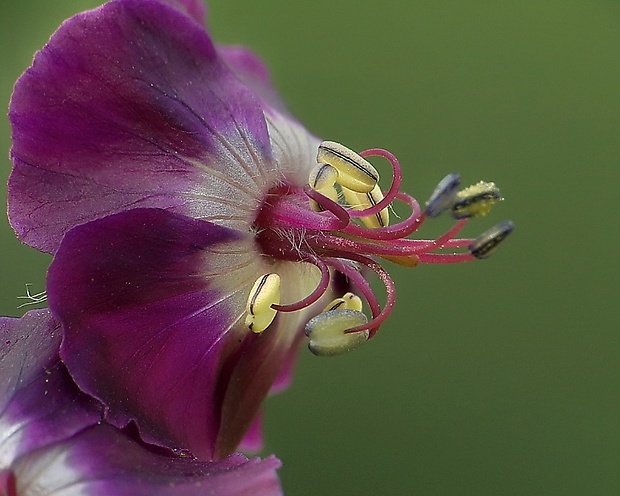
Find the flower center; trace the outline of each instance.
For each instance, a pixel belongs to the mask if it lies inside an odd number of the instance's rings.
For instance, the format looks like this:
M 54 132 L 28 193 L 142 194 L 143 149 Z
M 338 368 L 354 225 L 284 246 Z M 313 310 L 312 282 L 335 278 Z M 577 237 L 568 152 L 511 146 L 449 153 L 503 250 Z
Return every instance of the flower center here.
M 374 335 L 393 309 L 396 293 L 393 281 L 377 259 L 387 260 L 410 268 L 420 263 L 453 263 L 488 257 L 515 226 L 508 220 L 473 239 L 455 238 L 471 217 L 485 215 L 502 196 L 494 183 L 482 182 L 458 192 L 460 181 L 458 174 L 449 174 L 438 185 L 423 211 L 416 199 L 400 190 L 402 175 L 400 164 L 394 155 L 383 149 L 370 149 L 358 154 L 338 143 L 327 141 L 318 146 L 317 166 L 310 174 L 308 184 L 302 187 L 285 183 L 274 187 L 267 195 L 254 224 L 257 242 L 263 254 L 278 260 L 311 263 L 320 269 L 321 279 L 315 290 L 298 302 L 280 304 L 279 280 L 267 273 L 257 280 L 248 299 L 248 326 L 255 332 L 261 332 L 269 326 L 277 312 L 298 311 L 316 302 L 325 292 L 336 273 L 344 275 L 359 296 L 349 293 L 329 304 L 324 311 L 309 321 L 306 327 L 310 350 L 319 355 L 336 355 L 354 348 Z M 434 240 L 410 239 L 410 235 L 419 229 L 428 218 L 435 217 L 448 209 L 457 220 L 452 228 Z M 379 157 L 388 161 L 392 170 L 392 184 L 385 192 L 379 187 L 379 173 L 366 158 Z M 382 306 L 361 270 L 364 266 L 369 269 L 382 281 L 386 294 L 385 302 Z M 411 213 L 397 224 L 389 225 L 389 209 L 395 201 L 406 203 Z M 371 314 L 370 321 L 362 310 L 366 305 Z M 267 284 L 270 277 L 274 285 Z M 260 300 L 260 305 L 251 304 Z

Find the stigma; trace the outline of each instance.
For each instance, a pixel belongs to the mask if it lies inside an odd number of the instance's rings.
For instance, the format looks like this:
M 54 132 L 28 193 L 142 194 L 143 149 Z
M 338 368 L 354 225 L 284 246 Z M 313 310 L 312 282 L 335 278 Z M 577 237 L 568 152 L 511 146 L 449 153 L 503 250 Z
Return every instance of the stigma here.
M 352 290 L 335 299 L 308 321 L 305 327 L 309 350 L 319 356 L 335 356 L 352 350 L 374 337 L 393 309 L 396 299 L 396 288 L 382 262 L 387 261 L 412 268 L 419 264 L 456 263 L 488 258 L 514 229 L 513 222 L 505 221 L 472 239 L 456 237 L 471 219 L 486 215 L 502 197 L 498 187 L 492 182 L 481 181 L 461 190 L 461 177 L 455 173 L 448 174 L 440 181 L 423 208 L 415 198 L 401 190 L 402 170 L 398 159 L 386 149 L 374 148 L 358 153 L 336 142 L 325 141 L 318 146 L 316 167 L 310 171 L 307 184 L 301 185 L 283 182 L 271 189 L 263 202 L 253 226 L 258 247 L 262 255 L 280 261 L 312 264 L 319 269 L 321 276 L 315 289 L 299 301 L 281 303 L 280 298 L 280 280 L 277 274 L 265 274 L 258 278 L 249 294 L 246 309 L 246 327 L 256 333 L 267 331 L 279 312 L 294 312 L 310 307 L 326 293 L 335 277 L 344 276 Z M 419 230 L 428 220 L 439 216 L 448 211 L 455 220 L 453 225 L 436 239 L 411 239 L 411 235 Z M 369 160 L 376 158 L 387 161 L 391 169 L 391 183 L 387 189 L 381 188 L 379 172 Z M 383 285 L 385 294 L 382 305 L 365 275 L 373 272 Z M 395 203 L 403 203 L 410 213 L 406 217 L 391 225 L 390 213 Z

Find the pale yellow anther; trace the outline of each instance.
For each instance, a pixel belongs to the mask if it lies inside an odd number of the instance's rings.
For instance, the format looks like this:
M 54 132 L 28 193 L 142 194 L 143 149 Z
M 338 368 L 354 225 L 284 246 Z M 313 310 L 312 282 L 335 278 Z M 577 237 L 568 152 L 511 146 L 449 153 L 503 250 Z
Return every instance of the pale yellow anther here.
M 318 164 L 310 173 L 308 183 L 312 189 L 321 192 L 325 189 L 334 186 L 338 179 L 338 171 L 332 166 L 328 164 Z
M 368 193 L 359 193 L 344 187 L 341 188 L 345 199 L 350 206 L 357 210 L 361 210 L 369 208 L 378 204 L 384 197 L 384 196 L 378 184 Z M 377 228 L 389 225 L 389 212 L 386 207 L 376 214 L 360 218 L 362 221 L 368 228 Z
M 323 312 L 326 312 L 339 309 L 340 310 L 346 309 L 361 312 L 363 307 L 362 300 L 356 295 L 350 292 L 346 292 L 342 297 L 335 299 L 331 302 L 324 308 Z
M 362 300 L 356 295 L 350 292 L 346 292 L 342 297 L 346 302 L 346 309 L 357 311 L 361 312 L 363 307 Z
M 376 169 L 366 160 L 358 154 L 346 147 L 338 143 L 330 141 L 324 141 L 318 146 L 317 162 L 329 164 L 338 171 L 338 184 L 361 193 L 367 193 L 373 190 L 379 180 L 379 175 Z
M 250 291 L 246 305 L 246 314 L 245 324 L 249 329 L 255 333 L 262 333 L 273 321 L 277 313 L 277 311 L 271 307 L 280 303 L 280 276 L 274 273 L 272 274 L 266 274 L 258 278 Z
M 327 164 L 319 164 L 310 172 L 308 183 L 311 188 L 337 203 L 339 197 L 335 185 L 338 178 L 338 171 L 333 167 Z M 316 211 L 322 211 L 323 209 L 316 201 L 311 199 L 310 202 L 312 209 Z
M 355 327 L 362 326 L 368 323 L 368 319 L 364 313 L 353 310 L 346 310 L 337 309 L 321 313 L 310 320 L 306 326 L 305 332 L 309 339 L 308 347 L 313 354 L 320 356 L 336 356 L 355 349 L 367 340 L 369 336 L 369 330 L 364 330 L 351 333 L 345 332 Z
M 482 181 L 464 189 L 456 194 L 452 208 L 452 215 L 457 218 L 476 217 L 486 215 L 498 201 L 503 200 L 499 188 L 492 182 L 487 182 Z

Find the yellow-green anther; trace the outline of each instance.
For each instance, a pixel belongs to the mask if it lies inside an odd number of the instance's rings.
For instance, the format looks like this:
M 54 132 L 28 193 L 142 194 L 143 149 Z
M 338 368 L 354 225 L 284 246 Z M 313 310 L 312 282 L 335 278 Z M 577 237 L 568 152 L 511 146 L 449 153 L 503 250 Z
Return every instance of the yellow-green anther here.
M 359 193 L 344 187 L 341 188 L 345 199 L 350 206 L 357 210 L 362 210 L 374 206 L 383 200 L 384 196 L 378 184 L 368 193 Z M 389 212 L 387 208 L 385 208 L 375 214 L 361 218 L 362 222 L 369 228 L 377 228 L 389 225 Z
M 366 160 L 358 154 L 346 147 L 338 143 L 330 141 L 324 141 L 318 146 L 317 162 L 332 165 L 338 172 L 338 178 L 337 182 L 341 185 L 355 191 L 362 193 L 367 193 L 373 190 L 379 180 L 379 175 L 376 169 Z
M 481 234 L 470 244 L 469 249 L 470 253 L 477 258 L 480 259 L 488 258 L 497 248 L 502 241 L 514 230 L 514 223 L 508 220 L 502 222 Z
M 487 182 L 482 181 L 458 192 L 455 196 L 451 210 L 454 217 L 459 219 L 461 218 L 482 216 L 486 215 L 497 202 L 503 200 L 499 188 L 492 182 Z
M 353 310 L 342 309 L 336 309 L 319 314 L 308 322 L 305 329 L 305 332 L 309 339 L 308 347 L 313 354 L 320 356 L 336 356 L 354 350 L 367 340 L 369 335 L 369 330 L 350 333 L 345 332 L 349 329 L 366 324 L 368 320 L 365 314 L 361 312 Z
M 356 295 L 350 292 L 346 292 L 342 297 L 335 299 L 331 302 L 324 308 L 323 312 L 326 312 L 339 309 L 340 310 L 354 310 L 360 312 L 363 307 L 362 300 Z
M 246 314 L 245 324 L 249 329 L 255 333 L 262 333 L 272 322 L 277 314 L 276 310 L 271 307 L 280 303 L 280 275 L 275 274 L 266 274 L 258 278 L 255 282 L 249 294 L 246 306 Z

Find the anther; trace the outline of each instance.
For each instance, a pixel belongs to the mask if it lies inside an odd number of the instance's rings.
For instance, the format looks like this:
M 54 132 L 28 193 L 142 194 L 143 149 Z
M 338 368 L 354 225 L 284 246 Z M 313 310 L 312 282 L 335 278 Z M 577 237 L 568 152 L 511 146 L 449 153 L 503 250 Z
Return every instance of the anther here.
M 338 193 L 334 185 L 335 185 L 339 175 L 337 170 L 329 164 L 319 164 L 310 172 L 308 183 L 311 188 L 337 203 L 338 201 Z M 314 200 L 310 199 L 310 203 L 314 211 L 321 211 L 325 209 Z
M 503 200 L 499 188 L 492 182 L 487 182 L 481 181 L 457 193 L 454 199 L 454 203 L 451 209 L 453 216 L 458 219 L 472 217 L 482 216 L 486 215 L 497 202 Z
M 352 310 L 356 311 L 361 312 L 363 306 L 361 298 L 350 292 L 348 292 L 341 297 L 335 299 L 331 302 L 324 308 L 323 312 L 326 312 L 334 310 Z
M 367 193 L 373 190 L 379 180 L 379 175 L 376 169 L 366 160 L 359 155 L 348 148 L 338 143 L 330 141 L 324 141 L 318 146 L 317 162 L 329 164 L 338 171 L 338 183 L 342 186 L 361 193 Z
M 336 356 L 354 350 L 367 340 L 369 336 L 369 330 L 364 330 L 357 332 L 347 333 L 346 331 L 355 327 L 362 326 L 368 322 L 366 315 L 360 311 L 343 309 L 345 310 L 338 309 L 322 313 L 311 319 L 306 325 L 305 332 L 309 339 L 308 349 L 317 356 Z
M 323 192 L 326 188 L 333 187 L 338 179 L 338 171 L 330 165 L 326 164 L 319 164 L 310 172 L 308 184 L 316 191 Z
M 378 183 L 369 193 L 359 193 L 345 187 L 342 187 L 342 192 L 348 204 L 356 210 L 364 210 L 378 204 L 384 197 Z M 386 227 L 389 223 L 389 212 L 387 208 L 385 208 L 373 215 L 361 217 L 362 222 L 369 228 L 375 228 Z
M 262 333 L 273 321 L 277 313 L 277 311 L 271 307 L 280 303 L 280 276 L 274 273 L 272 274 L 266 274 L 258 278 L 250 291 L 246 305 L 246 314 L 245 324 L 249 329 L 255 333 Z
M 438 216 L 444 211 L 452 207 L 455 200 L 455 196 L 461 183 L 461 177 L 456 173 L 450 173 L 439 182 L 428 201 L 425 212 L 427 216 L 433 218 Z
M 506 220 L 486 231 L 476 238 L 469 246 L 469 250 L 472 255 L 479 259 L 483 259 L 487 258 L 496 250 L 499 245 L 514 229 L 514 223 L 510 221 Z

